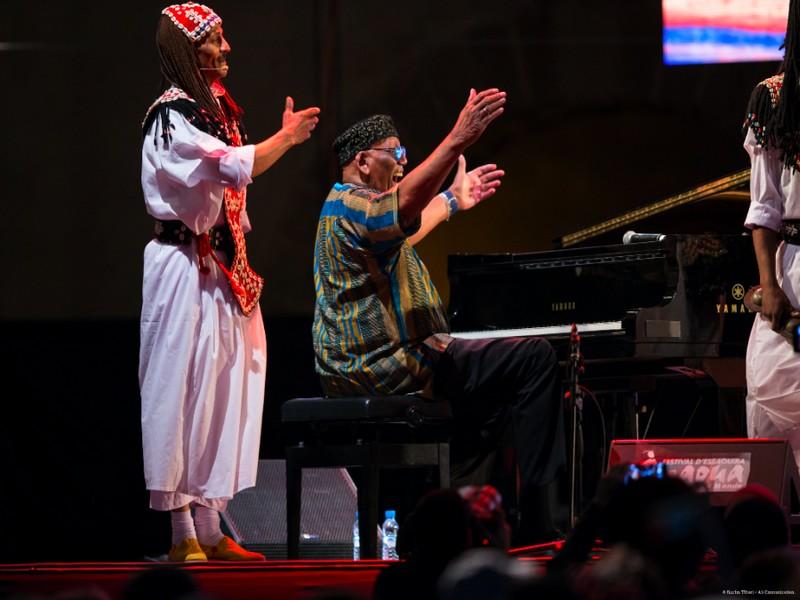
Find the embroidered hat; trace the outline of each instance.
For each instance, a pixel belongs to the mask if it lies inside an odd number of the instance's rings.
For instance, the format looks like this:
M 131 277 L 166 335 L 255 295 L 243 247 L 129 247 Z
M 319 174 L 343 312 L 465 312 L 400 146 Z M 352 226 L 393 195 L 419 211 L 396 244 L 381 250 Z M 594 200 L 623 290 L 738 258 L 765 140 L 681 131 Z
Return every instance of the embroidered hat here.
M 333 148 L 337 155 L 341 167 L 353 159 L 357 152 L 368 149 L 374 142 L 390 137 L 400 137 L 391 117 L 387 115 L 373 115 L 354 124 L 337 137 L 334 142 Z
M 201 39 L 215 26 L 221 23 L 222 19 L 210 8 L 204 5 L 191 2 L 186 3 L 171 5 L 162 10 L 162 14 L 168 16 L 176 27 L 194 42 Z

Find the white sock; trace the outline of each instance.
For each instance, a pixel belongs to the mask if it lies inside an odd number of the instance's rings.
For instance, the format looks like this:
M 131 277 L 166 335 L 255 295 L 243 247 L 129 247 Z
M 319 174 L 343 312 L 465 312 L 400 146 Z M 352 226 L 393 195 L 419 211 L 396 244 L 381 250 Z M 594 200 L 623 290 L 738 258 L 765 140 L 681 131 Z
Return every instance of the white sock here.
M 194 522 L 193 522 L 190 510 L 184 511 L 171 511 L 172 539 L 172 544 L 177 545 L 185 539 L 193 538 L 197 538 Z
M 220 519 L 219 512 L 204 506 L 198 505 L 195 510 L 195 516 L 194 520 L 197 531 L 199 543 L 208 546 L 215 546 L 223 539 L 224 535 L 220 528 Z

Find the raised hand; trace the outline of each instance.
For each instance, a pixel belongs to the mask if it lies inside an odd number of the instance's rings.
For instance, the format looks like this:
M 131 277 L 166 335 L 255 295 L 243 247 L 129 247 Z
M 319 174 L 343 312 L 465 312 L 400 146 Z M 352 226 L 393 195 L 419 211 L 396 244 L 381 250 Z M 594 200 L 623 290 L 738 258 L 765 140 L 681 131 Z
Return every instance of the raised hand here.
M 469 210 L 480 202 L 494 195 L 497 189 L 501 184 L 501 178 L 505 174 L 503 170 L 499 170 L 495 164 L 486 164 L 466 172 L 466 158 L 461 154 L 458 159 L 457 172 L 449 189 L 454 194 L 457 201 L 459 210 Z
M 300 111 L 294 112 L 294 102 L 292 98 L 287 96 L 286 98 L 285 107 L 282 118 L 282 131 L 286 134 L 293 145 L 299 144 L 309 139 L 312 132 L 316 126 L 319 120 L 317 115 L 322 111 L 317 107 L 311 107 Z
M 495 87 L 478 92 L 474 89 L 470 90 L 467 102 L 461 111 L 450 135 L 455 142 L 465 148 L 471 145 L 478 139 L 489 124 L 503 113 L 506 100 L 506 93 Z

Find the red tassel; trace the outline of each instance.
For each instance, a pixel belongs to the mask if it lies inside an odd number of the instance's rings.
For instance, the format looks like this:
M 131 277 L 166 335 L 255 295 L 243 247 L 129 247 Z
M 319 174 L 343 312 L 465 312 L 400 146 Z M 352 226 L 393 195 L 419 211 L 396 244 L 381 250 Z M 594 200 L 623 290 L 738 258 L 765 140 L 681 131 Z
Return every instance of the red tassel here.
M 210 254 L 215 258 L 216 258 L 213 254 L 210 243 L 210 239 L 208 233 L 205 232 L 196 236 L 198 248 L 199 266 L 201 273 L 206 274 L 210 273 L 210 268 L 207 262 L 206 257 Z
M 210 255 L 213 260 L 229 281 L 231 288 L 235 295 L 240 296 L 245 296 L 246 292 L 239 283 L 235 281 L 233 275 L 223 264 L 213 251 L 210 242 L 210 238 L 207 232 L 205 232 L 196 236 L 198 248 L 200 271 L 205 274 L 210 273 L 210 269 L 205 258 Z

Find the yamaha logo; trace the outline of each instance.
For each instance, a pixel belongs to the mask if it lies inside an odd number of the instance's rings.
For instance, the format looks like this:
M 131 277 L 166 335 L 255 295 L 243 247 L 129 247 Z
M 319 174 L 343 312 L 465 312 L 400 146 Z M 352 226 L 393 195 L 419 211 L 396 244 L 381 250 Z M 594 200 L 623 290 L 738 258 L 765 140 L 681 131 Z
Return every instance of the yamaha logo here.
M 734 302 L 727 304 L 716 304 L 716 309 L 718 314 L 745 314 L 751 312 L 742 301 L 746 292 L 745 287 L 741 284 L 738 283 L 733 285 L 730 292 Z

